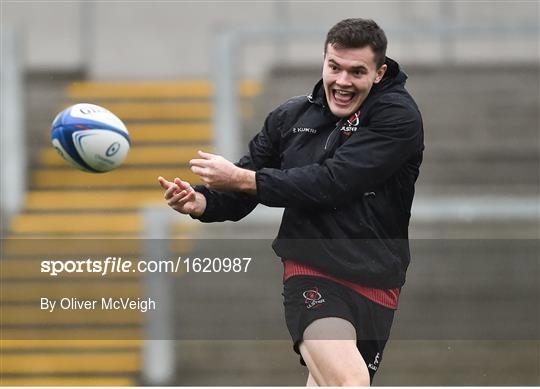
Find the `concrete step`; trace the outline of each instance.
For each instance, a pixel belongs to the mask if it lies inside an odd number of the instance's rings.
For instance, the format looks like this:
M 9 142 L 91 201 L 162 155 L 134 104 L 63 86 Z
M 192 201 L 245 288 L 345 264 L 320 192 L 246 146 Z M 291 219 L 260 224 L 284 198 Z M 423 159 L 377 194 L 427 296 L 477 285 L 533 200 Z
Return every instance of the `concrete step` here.
M 42 349 L 55 350 L 64 349 L 93 350 L 116 349 L 120 348 L 125 349 L 139 349 L 143 344 L 142 340 L 132 339 L 134 340 L 2 340 L 0 343 L 3 351 L 9 351 L 37 350 Z
M 298 386 L 305 385 L 307 378 L 306 368 L 300 365 L 298 358 L 292 349 L 290 342 L 282 340 L 259 340 L 229 341 L 225 340 L 213 341 L 202 340 L 198 341 L 187 340 L 177 342 L 176 350 L 177 354 L 177 376 L 176 381 L 178 385 L 187 386 Z
M 531 386 L 536 386 L 540 384 L 540 344 L 538 340 L 518 341 L 509 341 L 491 340 L 485 341 L 463 340 L 391 340 L 387 345 L 381 367 L 373 383 L 378 386 Z
M 58 190 L 37 190 L 28 192 L 25 202 L 25 209 L 30 212 L 35 211 L 42 211 L 91 210 L 102 210 L 105 208 L 119 210 L 136 210 L 142 205 L 153 203 L 163 205 L 162 197 L 156 189 L 140 190 L 131 190 L 128 197 L 123 191 L 105 190 L 88 191 L 84 190 L 77 190 L 69 191 L 57 189 Z
M 80 325 L 109 325 L 113 326 L 120 325 L 140 325 L 144 322 L 144 317 L 140 312 L 127 310 L 126 311 L 102 310 L 101 309 L 76 311 L 62 310 L 57 306 L 53 312 L 38 310 L 35 303 L 33 306 L 4 306 L 1 308 L 2 316 L 1 323 L 3 327 L 6 326 L 14 327 L 21 326 L 31 326 Z M 101 297 L 91 301 L 98 301 L 94 304 L 89 306 L 101 307 Z M 80 296 L 76 290 L 69 289 L 70 296 Z M 79 299 L 76 301 L 83 302 L 82 298 L 78 297 L 72 297 Z M 34 300 L 39 302 L 39 298 Z
M 520 183 L 516 183 L 512 185 L 507 185 L 503 182 L 496 183 L 482 184 L 473 183 L 469 184 L 462 183 L 456 184 L 449 182 L 442 182 L 435 184 L 423 185 L 423 172 L 422 172 L 415 189 L 415 201 L 420 198 L 445 198 L 449 197 L 462 198 L 477 198 L 497 196 L 510 198 L 514 197 L 519 198 L 523 197 L 538 196 L 540 189 L 539 185 L 534 181 Z
M 18 234 L 41 233 L 51 233 L 71 235 L 72 234 L 78 234 L 82 236 L 86 233 L 135 233 L 142 230 L 142 218 L 139 212 L 131 212 L 116 214 L 111 214 L 107 212 L 92 213 L 84 212 L 78 212 L 73 214 L 44 213 L 36 214 L 21 214 L 14 217 L 10 230 L 10 232 Z
M 208 102 L 155 102 L 110 102 L 104 105 L 105 108 L 112 112 L 122 120 L 151 120 L 155 121 L 174 120 L 210 120 L 213 114 L 213 104 Z M 59 105 L 56 111 L 59 112 L 72 105 L 72 102 Z
M 141 166 L 159 166 L 175 164 L 179 166 L 188 166 L 190 159 L 199 158 L 197 150 L 204 150 L 212 153 L 214 150 L 213 146 L 206 144 L 195 144 L 187 146 L 183 145 L 167 146 L 135 146 L 131 147 L 128 155 L 123 164 L 122 168 Z M 52 148 L 48 148 L 42 153 L 41 164 L 44 167 L 66 167 L 66 161 L 60 156 L 56 150 Z
M 130 386 L 136 386 L 138 382 L 136 377 L 99 377 L 93 376 L 87 377 L 53 376 L 55 377 L 47 376 L 22 376 L 24 377 L 4 375 L 2 378 L 3 385 L 8 386 L 20 387 L 29 386 L 69 387 L 94 386 L 115 386 L 119 387 Z
M 204 144 L 209 144 L 212 142 L 213 132 L 210 122 L 198 121 L 189 122 L 181 121 L 174 123 L 154 123 L 150 124 L 139 121 L 129 121 L 127 119 L 125 123 L 130 132 L 130 137 L 134 145 L 147 144 L 166 144 L 177 143 L 196 142 Z
M 144 287 L 140 280 L 126 280 L 110 282 L 106 280 L 104 281 L 96 277 L 89 279 L 72 281 L 48 280 L 40 282 L 32 281 L 10 282 L 3 282 L 2 291 L 2 301 L 12 303 L 34 303 L 33 309 L 39 312 L 38 305 L 41 297 L 46 297 L 52 299 L 61 299 L 65 297 L 71 297 L 81 299 L 79 300 L 101 299 L 101 297 L 124 298 L 128 297 L 135 298 L 144 295 Z M 3 309 L 8 307 L 4 305 Z
M 80 101 L 90 99 L 96 100 L 109 99 L 157 99 L 180 98 L 211 98 L 214 93 L 214 88 L 212 84 L 209 80 L 169 80 L 165 81 L 155 81 L 151 82 L 137 81 L 95 82 L 97 81 L 79 81 L 71 83 L 67 89 L 67 93 L 69 98 Z M 250 98 L 260 93 L 261 86 L 258 82 L 251 80 L 246 80 L 239 83 L 239 92 L 240 96 Z
M 3 352 L 0 356 L 3 374 L 47 374 L 52 375 L 60 373 L 71 373 L 75 374 L 84 373 L 99 373 L 116 372 L 120 371 L 126 374 L 138 372 L 141 364 L 139 352 L 89 352 L 84 354 L 62 353 L 53 354 L 47 353 L 17 354 L 5 353 Z M 77 358 L 73 357 L 77 354 Z
M 138 167 L 119 169 L 103 174 L 96 174 L 84 172 L 71 167 L 66 161 L 65 167 L 35 169 L 31 176 L 30 184 L 33 189 L 75 189 L 79 190 L 86 189 L 109 189 L 113 188 L 117 189 L 121 188 L 142 189 L 155 188 L 156 194 L 161 193 L 161 188 L 157 180 L 158 176 L 162 176 L 168 179 L 179 177 L 193 185 L 201 183 L 200 178 L 191 172 L 187 166 L 167 167 L 162 166 Z

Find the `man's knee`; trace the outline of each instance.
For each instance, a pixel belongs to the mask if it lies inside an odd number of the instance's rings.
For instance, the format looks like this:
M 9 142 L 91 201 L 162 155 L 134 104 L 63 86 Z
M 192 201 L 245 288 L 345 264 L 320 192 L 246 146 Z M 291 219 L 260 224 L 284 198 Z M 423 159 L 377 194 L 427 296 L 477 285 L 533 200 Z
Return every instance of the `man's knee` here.
M 344 373 L 344 374 L 337 377 L 335 381 L 328 384 L 328 386 L 336 386 L 340 387 L 347 386 L 360 386 L 365 387 L 370 386 L 370 382 L 369 373 L 364 374 L 364 373 L 360 371 L 352 372 L 349 371 Z
M 325 386 L 333 386 L 337 387 L 350 386 L 370 386 L 370 379 L 369 372 L 363 368 L 365 366 L 359 366 L 354 369 L 349 368 L 347 369 L 337 369 L 331 372 L 327 372 L 326 376 L 324 377 L 325 381 Z
M 314 380 L 310 382 L 309 380 L 307 386 L 323 386 L 342 387 L 349 386 L 366 387 L 370 386 L 370 380 L 369 373 L 365 373 L 359 369 L 356 371 L 341 371 L 325 372 L 325 374 L 319 376 L 319 382 Z

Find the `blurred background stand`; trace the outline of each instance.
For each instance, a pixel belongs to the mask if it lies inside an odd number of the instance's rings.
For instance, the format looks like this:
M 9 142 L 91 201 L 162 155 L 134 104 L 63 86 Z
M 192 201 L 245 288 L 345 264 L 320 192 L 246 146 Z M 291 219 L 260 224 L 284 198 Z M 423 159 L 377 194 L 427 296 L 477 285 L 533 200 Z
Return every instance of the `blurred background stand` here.
M 289 97 L 308 94 L 321 74 L 324 33 L 338 20 L 348 17 L 372 17 L 386 30 L 389 41 L 388 55 L 400 62 L 409 77 L 407 86 L 423 111 L 426 148 L 411 219 L 412 260 L 385 360 L 375 383 L 379 385 L 539 385 L 538 303 L 540 298 L 538 253 L 539 219 L 539 4 L 535 2 L 336 2 L 329 3 L 267 2 L 133 3 L 83 1 L 66 3 L 2 2 L 2 183 L 1 215 L 15 215 L 3 227 L 4 236 L 22 239 L 96 236 L 110 240 L 140 238 L 141 234 L 166 239 L 181 236 L 186 231 L 165 230 L 169 215 L 159 222 L 147 221 L 141 213 L 148 201 L 163 202 L 155 176 L 180 176 L 196 183 L 187 166 L 199 147 L 234 158 L 245 153 L 248 140 L 259 131 L 268 112 Z M 156 322 L 164 328 L 151 328 L 152 319 L 142 324 L 149 342 L 101 349 L 77 349 L 65 344 L 52 351 L 27 343 L 3 348 L 3 382 L 29 385 L 39 383 L 82 385 L 89 381 L 72 381 L 76 375 L 97 384 L 119 385 L 170 380 L 179 385 L 304 385 L 306 376 L 290 349 L 281 316 L 280 283 L 281 269 L 269 246 L 276 232 L 281 211 L 260 207 L 242 222 L 200 226 L 197 237 L 214 240 L 213 245 L 259 253 L 262 259 L 247 278 L 218 278 L 207 284 L 188 276 L 175 283 L 173 298 L 181 303 Z M 74 171 L 55 155 L 49 143 L 49 126 L 57 111 L 69 104 L 85 101 L 110 107 L 126 122 L 134 142 L 125 166 L 103 176 Z M 2 258 L 15 267 L 1 276 L 11 289 L 28 286 L 28 271 L 39 258 Z M 200 319 L 207 318 L 220 292 L 234 304 L 205 327 L 182 315 L 183 310 L 199 311 Z M 225 329 L 241 328 L 249 339 L 204 339 L 190 335 L 210 330 L 217 322 Z M 167 293 L 167 282 L 158 278 L 122 281 L 119 287 L 147 285 L 157 293 Z M 113 372 L 106 355 L 123 362 Z M 69 358 L 74 367 L 68 372 L 58 358 Z M 45 372 L 37 369 L 44 357 L 50 364 Z M 69 284 L 88 291 L 89 281 Z M 138 319 L 128 324 L 136 330 L 141 324 Z M 164 247 L 147 247 L 149 254 Z M 164 363 L 150 358 L 156 352 Z M 256 328 L 273 336 L 257 335 Z
M 11 217 L 22 209 L 27 185 L 27 171 L 28 165 L 27 160 L 28 152 L 26 147 L 25 112 L 23 103 L 24 99 L 24 60 L 22 50 L 23 42 L 22 37 L 13 24 L 1 24 L 1 39 L 0 78 L 1 103 L 0 126 L 0 200 L 0 231 L 6 228 Z

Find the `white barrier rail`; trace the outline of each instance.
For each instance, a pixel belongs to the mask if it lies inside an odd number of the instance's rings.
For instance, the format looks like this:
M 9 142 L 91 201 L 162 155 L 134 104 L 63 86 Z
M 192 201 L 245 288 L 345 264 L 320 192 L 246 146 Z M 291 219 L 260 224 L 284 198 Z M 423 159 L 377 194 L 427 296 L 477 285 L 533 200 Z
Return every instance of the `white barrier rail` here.
M 0 59 L 1 63 L 0 70 L 1 79 L 0 86 L 0 104 L 1 108 L 0 121 L 0 209 L 2 216 L 1 229 L 9 223 L 9 218 L 21 209 L 23 203 L 26 184 L 27 158 L 26 154 L 23 109 L 23 85 L 20 46 L 20 38 L 13 26 L 9 25 L 2 25 Z
M 158 301 L 160 308 L 154 311 L 149 311 L 145 316 L 145 335 L 143 349 L 143 368 L 142 377 L 145 384 L 155 386 L 171 385 L 174 378 L 175 366 L 174 305 L 173 307 L 174 291 L 171 275 L 167 272 L 149 272 L 144 275 L 146 295 Z M 144 254 L 145 258 L 168 258 L 169 248 L 163 244 L 163 240 L 170 234 L 169 230 L 173 215 L 170 209 L 163 207 L 156 207 L 150 206 L 143 209 L 143 224 Z

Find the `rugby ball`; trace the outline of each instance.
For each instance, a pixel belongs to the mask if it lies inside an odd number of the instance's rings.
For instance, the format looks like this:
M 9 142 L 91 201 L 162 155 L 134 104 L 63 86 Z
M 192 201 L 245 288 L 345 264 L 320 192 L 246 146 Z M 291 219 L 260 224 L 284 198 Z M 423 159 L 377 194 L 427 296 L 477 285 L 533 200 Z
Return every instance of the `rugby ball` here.
M 80 103 L 69 107 L 59 113 L 53 121 L 51 128 L 51 140 L 53 146 L 63 158 L 74 166 L 84 171 L 96 173 L 107 172 L 120 166 L 127 156 L 131 143 L 128 131 L 124 124 L 118 117 L 108 110 L 100 106 L 86 103 Z

